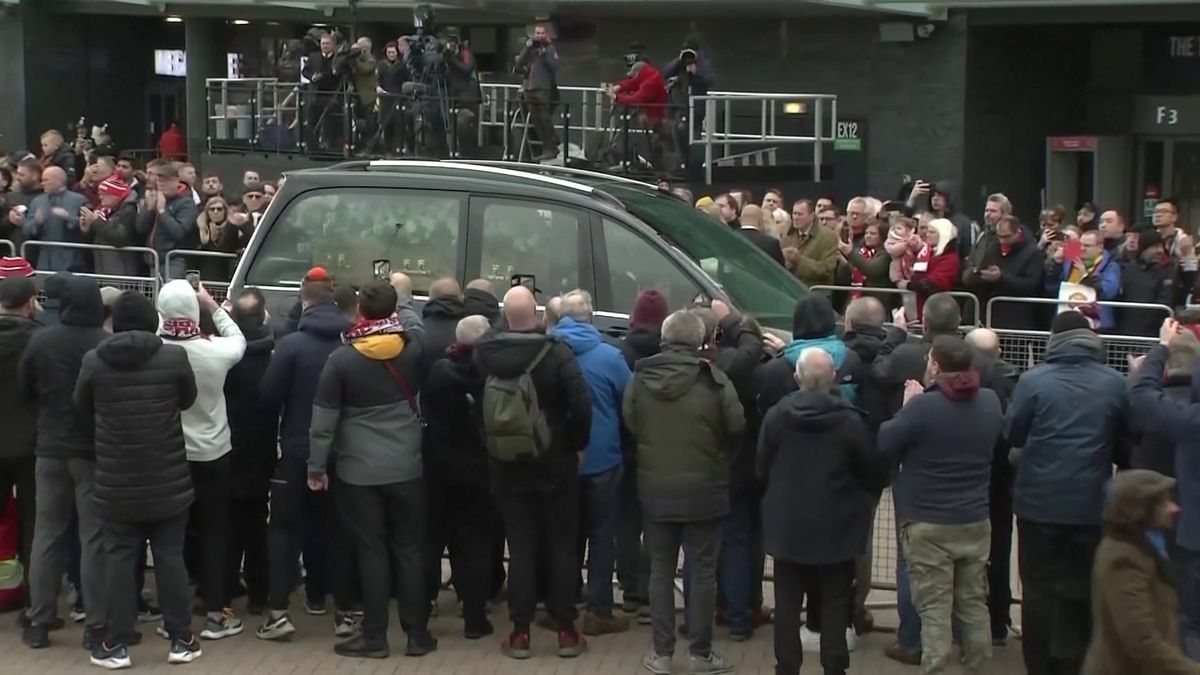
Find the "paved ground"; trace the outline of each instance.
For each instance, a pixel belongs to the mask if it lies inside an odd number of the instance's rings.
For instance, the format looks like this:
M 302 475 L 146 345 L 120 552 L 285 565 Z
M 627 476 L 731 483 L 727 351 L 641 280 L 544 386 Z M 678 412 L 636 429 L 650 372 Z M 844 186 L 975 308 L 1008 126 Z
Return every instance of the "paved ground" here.
M 649 627 L 637 626 L 629 633 L 590 639 L 590 651 L 577 660 L 561 660 L 554 656 L 555 635 L 535 628 L 533 659 L 521 663 L 503 658 L 498 651 L 499 636 L 472 642 L 462 638 L 460 621 L 451 594 L 442 594 L 441 616 L 433 620 L 432 629 L 441 642 L 438 652 L 418 660 L 402 657 L 404 641 L 393 616 L 391 639 L 394 655 L 385 661 L 343 659 L 333 654 L 332 616 L 314 617 L 293 613 L 298 632 L 295 641 L 281 644 L 260 642 L 252 634 L 258 617 L 248 617 L 245 633 L 222 641 L 203 643 L 204 657 L 189 666 L 166 665 L 167 643 L 154 634 L 152 625 L 141 625 L 145 642 L 131 650 L 135 671 L 146 673 L 245 675 L 301 675 L 327 673 L 498 675 L 567 675 L 572 673 L 633 675 L 642 672 L 638 666 L 650 640 Z M 81 629 L 73 624 L 51 635 L 52 648 L 33 652 L 22 645 L 12 614 L 0 616 L 0 673 L 7 675 L 48 675 L 103 672 L 88 665 L 86 653 L 80 647 Z M 773 673 L 772 636 L 770 628 L 759 631 L 751 642 L 739 644 L 730 643 L 724 630 L 717 628 L 717 647 L 743 674 Z M 919 668 L 903 666 L 885 658 L 881 652 L 893 637 L 880 631 L 860 639 L 857 651 L 852 655 L 850 672 L 859 675 L 917 675 Z M 1022 673 L 1019 641 L 1012 640 L 1007 647 L 997 649 L 984 674 L 1003 675 Z M 684 644 L 677 649 L 676 673 L 688 673 Z M 806 655 L 804 675 L 821 673 L 815 655 Z M 895 626 L 895 613 L 884 610 L 875 612 L 879 624 Z M 504 608 L 496 608 L 491 612 L 499 630 L 503 630 Z

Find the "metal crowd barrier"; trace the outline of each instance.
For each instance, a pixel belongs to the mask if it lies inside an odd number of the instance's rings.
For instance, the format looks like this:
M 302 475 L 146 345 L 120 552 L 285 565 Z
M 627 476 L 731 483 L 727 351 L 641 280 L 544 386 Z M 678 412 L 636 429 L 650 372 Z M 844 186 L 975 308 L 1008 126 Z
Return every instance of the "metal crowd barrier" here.
M 836 292 L 850 293 L 854 292 L 866 296 L 890 295 L 895 296 L 916 296 L 915 292 L 907 289 L 887 288 L 881 288 L 862 286 L 821 285 L 809 286 L 809 291 L 830 294 Z M 971 293 L 962 291 L 954 291 L 945 293 L 958 299 L 968 301 L 973 310 L 973 321 L 962 323 L 962 327 L 966 329 L 982 326 L 980 310 L 981 304 L 977 296 Z M 907 317 L 911 321 L 915 321 L 916 317 Z
M 7 255 L 11 257 L 16 255 L 17 247 L 12 240 L 4 239 L 0 239 L 0 247 L 6 247 L 8 251 Z
M 230 260 L 235 262 L 240 258 L 240 254 L 212 251 L 181 249 L 166 252 L 164 264 L 167 271 L 168 281 L 170 281 L 171 262 L 173 258 L 182 258 L 186 260 L 193 258 L 217 258 Z M 201 282 L 212 298 L 219 303 L 223 302 L 227 297 L 230 280 L 207 279 L 201 278 Z
M 111 286 L 123 291 L 133 290 L 141 293 L 154 302 L 159 286 L 159 257 L 154 249 L 146 247 L 119 247 L 95 244 L 30 240 L 23 243 L 20 249 L 22 257 L 28 258 L 27 252 L 31 248 L 43 248 L 66 249 L 80 251 L 105 251 L 118 252 L 133 255 L 147 255 L 151 263 L 152 276 L 148 277 L 84 273 L 80 273 L 76 275 L 94 279 L 102 286 Z M 53 276 L 57 272 L 50 270 L 37 269 L 34 274 L 39 277 Z

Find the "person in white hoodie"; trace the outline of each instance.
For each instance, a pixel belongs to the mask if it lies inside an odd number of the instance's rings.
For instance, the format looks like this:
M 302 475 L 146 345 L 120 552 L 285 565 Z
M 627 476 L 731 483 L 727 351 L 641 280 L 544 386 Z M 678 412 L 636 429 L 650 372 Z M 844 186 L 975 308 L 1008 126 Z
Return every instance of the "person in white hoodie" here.
M 201 559 L 200 586 L 207 617 L 201 636 L 205 639 L 219 639 L 241 633 L 244 626 L 229 607 L 232 591 L 225 577 L 230 520 L 231 442 L 224 389 L 227 374 L 243 357 L 247 342 L 235 321 L 216 303 L 201 285 L 196 291 L 183 279 L 165 284 L 160 291 L 157 305 L 162 318 L 160 335 L 167 343 L 181 346 L 186 352 L 196 380 L 197 396 L 194 404 L 180 415 L 195 494 L 192 515 L 199 529 Z M 218 335 L 204 336 L 200 330 L 200 310 L 211 313 Z

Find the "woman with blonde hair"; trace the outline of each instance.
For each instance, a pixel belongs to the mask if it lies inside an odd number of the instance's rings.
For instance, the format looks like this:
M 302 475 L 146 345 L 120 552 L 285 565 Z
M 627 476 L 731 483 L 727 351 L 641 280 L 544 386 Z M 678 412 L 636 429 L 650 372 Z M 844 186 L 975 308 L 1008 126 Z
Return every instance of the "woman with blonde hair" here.
M 207 200 L 196 222 L 199 235 L 199 250 L 226 253 L 235 253 L 240 247 L 242 237 L 239 227 L 231 221 L 230 207 L 222 196 L 214 196 Z M 227 281 L 231 278 L 235 261 L 228 258 L 206 257 L 189 259 L 189 263 L 201 272 L 201 280 Z

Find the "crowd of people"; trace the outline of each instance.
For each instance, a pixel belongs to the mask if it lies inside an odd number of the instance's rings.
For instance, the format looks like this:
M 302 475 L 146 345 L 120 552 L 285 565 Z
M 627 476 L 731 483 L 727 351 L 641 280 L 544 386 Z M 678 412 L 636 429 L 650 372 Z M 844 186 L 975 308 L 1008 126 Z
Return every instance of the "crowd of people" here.
M 769 188 L 759 206 L 747 189 L 699 199 L 695 205 L 740 231 L 809 286 L 844 286 L 840 304 L 864 294 L 876 296 L 889 308 L 905 307 L 908 318 L 919 318 L 926 299 L 937 292 L 958 291 L 975 295 L 965 311 L 978 313 L 985 324 L 995 328 L 1045 331 L 1056 312 L 1056 300 L 1081 309 L 1100 333 L 1153 337 L 1168 311 L 1187 306 L 1196 290 L 1197 255 L 1194 241 L 1180 221 L 1178 204 L 1169 198 L 1157 201 L 1150 223 L 1130 225 L 1118 210 L 1101 210 L 1086 202 L 1068 225 L 1066 209 L 1059 205 L 1042 211 L 1036 226 L 1020 222 L 1008 197 L 997 192 L 985 200 L 982 223 L 972 220 L 961 210 L 955 185 L 950 182 L 912 181 L 906 199 L 883 201 L 870 197 L 851 198 L 843 211 L 829 199 L 799 199 L 787 213 L 781 190 Z M 1111 306 L 1110 302 L 1135 303 L 1143 307 Z M 1034 302 L 1007 301 L 994 298 L 1027 298 Z
M 389 607 L 394 597 L 409 657 L 423 656 L 439 646 L 428 622 L 443 588 L 442 557 L 447 553 L 466 639 L 492 635 L 488 603 L 504 597 L 512 626 L 500 650 L 514 660 L 534 655 L 533 624 L 552 630 L 560 658 L 582 656 L 588 638 L 651 625 L 645 670 L 667 675 L 681 635 L 694 673 L 728 673 L 734 669 L 714 647 L 714 623 L 742 642 L 773 620 L 776 673 L 798 675 L 805 651 L 816 651 L 825 674 L 846 673 L 857 636 L 874 625 L 867 608 L 875 510 L 886 486 L 895 500 L 899 631 L 886 656 L 934 674 L 946 670 L 957 640 L 970 673 L 1008 638 L 1012 600 L 1009 563 L 1015 513 L 1022 585 L 1022 651 L 1030 673 L 1198 672 L 1200 608 L 1187 582 L 1177 598 L 1173 566 L 1195 579 L 1194 514 L 1200 511 L 1189 445 L 1195 442 L 1191 376 L 1200 354 L 1198 328 L 1168 320 L 1129 382 L 1104 364 L 1102 342 L 1087 314 L 1070 309 L 1053 317 L 1046 363 L 1022 374 L 999 358 L 997 335 L 983 327 L 960 339 L 961 307 L 952 295 L 934 292 L 923 302 L 920 338 L 892 325 L 881 300 L 865 294 L 848 302 L 840 332 L 831 300 L 817 293 L 797 300 L 791 341 L 775 338 L 722 301 L 675 309 L 654 289 L 638 294 L 626 338 L 615 342 L 595 329 L 591 295 L 580 289 L 547 301 L 543 318 L 532 290 L 514 285 L 499 301 L 488 281 L 437 280 L 420 312 L 412 306 L 412 282 L 402 274 L 354 288 L 317 266 L 308 272 L 282 330 L 272 331 L 262 295 L 251 287 L 219 306 L 204 288 L 179 279 L 164 284 L 156 302 L 65 272 L 47 279 L 43 307 L 28 262 L 10 257 L 0 269 L 0 367 L 15 383 L 0 402 L 8 434 L 0 474 L 15 491 L 28 598 L 19 620 L 27 646 L 50 646 L 64 572 L 70 581 L 70 617 L 82 622 L 91 664 L 108 669 L 129 668 L 141 621 L 168 639 L 171 664 L 200 658 L 202 644 L 244 632 L 233 601 L 243 596 L 260 640 L 290 640 L 298 632 L 288 612 L 300 586 L 307 614 L 332 614 L 337 655 L 387 658 Z M 763 605 L 763 569 L 768 554 L 774 560 L 774 611 Z M 685 614 L 677 627 L 674 582 L 682 548 Z M 144 592 L 147 545 L 153 554 L 156 594 Z
M 164 280 L 183 277 L 184 268 L 200 270 L 202 278 L 225 283 L 231 278 L 235 263 L 284 179 L 276 183 L 264 181 L 257 170 L 245 170 L 242 185 L 227 189 L 218 173 L 199 174 L 189 162 L 163 158 L 149 160 L 143 169 L 134 154 L 116 152 L 107 136 L 75 155 L 63 145 L 63 134 L 52 129 L 43 135 L 41 157 L 20 150 L 0 159 L 0 238 L 12 242 L 15 257 L 28 241 L 27 258 L 37 269 L 55 272 L 94 273 L 103 275 L 147 277 L 157 273 Z M 168 270 L 167 253 L 186 250 L 227 254 L 223 257 L 173 257 Z M 141 250 L 122 252 L 60 245 L 92 244 Z

